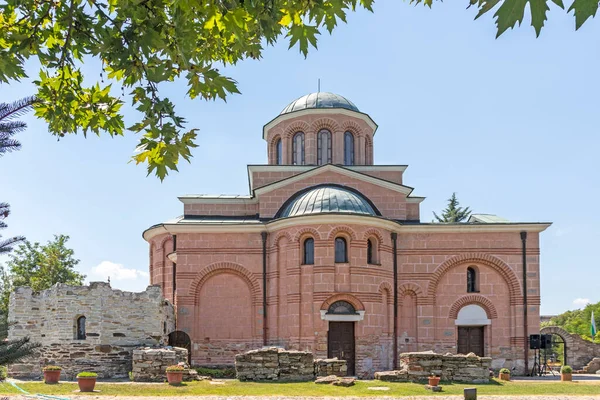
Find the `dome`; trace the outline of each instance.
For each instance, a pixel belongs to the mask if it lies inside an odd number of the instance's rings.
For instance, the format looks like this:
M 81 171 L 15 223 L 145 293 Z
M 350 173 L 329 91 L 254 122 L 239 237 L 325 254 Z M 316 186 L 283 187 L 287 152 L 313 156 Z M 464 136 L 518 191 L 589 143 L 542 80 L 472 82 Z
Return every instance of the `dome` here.
M 276 217 L 281 218 L 320 213 L 337 213 L 358 214 L 375 216 L 379 214 L 369 200 L 360 193 L 348 188 L 334 185 L 323 185 L 310 188 L 295 194 L 285 203 L 279 211 Z
M 301 97 L 295 100 L 283 109 L 280 115 L 289 113 L 300 110 L 307 109 L 334 108 L 342 108 L 358 112 L 359 110 L 351 101 L 340 95 L 328 92 L 319 92 L 313 93 Z

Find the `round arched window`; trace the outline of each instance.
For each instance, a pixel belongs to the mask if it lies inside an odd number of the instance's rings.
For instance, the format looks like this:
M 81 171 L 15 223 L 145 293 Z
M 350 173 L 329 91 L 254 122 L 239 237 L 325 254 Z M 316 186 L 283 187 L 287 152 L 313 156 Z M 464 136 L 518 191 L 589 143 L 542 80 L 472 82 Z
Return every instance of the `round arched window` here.
M 355 309 L 353 305 L 348 302 L 344 301 L 337 301 L 332 304 L 329 308 L 327 313 L 330 314 L 335 314 L 352 315 L 357 314 Z

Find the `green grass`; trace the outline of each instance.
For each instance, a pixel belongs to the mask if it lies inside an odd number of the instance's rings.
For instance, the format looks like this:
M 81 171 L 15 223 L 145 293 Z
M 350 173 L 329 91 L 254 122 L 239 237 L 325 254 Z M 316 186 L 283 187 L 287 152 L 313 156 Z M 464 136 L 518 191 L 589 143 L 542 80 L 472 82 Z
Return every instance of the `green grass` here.
M 358 381 L 356 385 L 349 388 L 337 387 L 329 385 L 318 385 L 311 382 L 303 383 L 260 383 L 240 382 L 236 380 L 228 380 L 222 385 L 213 385 L 206 381 L 186 383 L 179 387 L 175 387 L 164 384 L 97 383 L 96 388 L 100 393 L 89 393 L 93 395 L 161 396 L 187 395 L 192 396 L 212 395 L 231 396 L 258 396 L 262 395 L 299 396 L 354 396 L 358 397 L 428 395 L 435 395 L 431 391 L 425 390 L 423 384 L 407 383 L 387 383 L 376 381 Z M 438 394 L 462 395 L 464 387 L 477 387 L 479 395 L 600 395 L 600 384 L 589 382 L 574 382 L 570 383 L 552 382 L 541 383 L 535 382 L 501 382 L 496 379 L 487 384 L 450 384 L 442 382 L 443 392 Z M 61 383 L 57 385 L 47 385 L 40 382 L 29 382 L 17 384 L 23 389 L 33 394 L 66 395 L 72 394 L 78 388 L 76 383 Z M 18 394 L 19 392 L 9 384 L 5 382 L 0 384 L 0 394 Z M 385 386 L 390 387 L 390 391 L 375 391 L 367 389 L 374 386 Z

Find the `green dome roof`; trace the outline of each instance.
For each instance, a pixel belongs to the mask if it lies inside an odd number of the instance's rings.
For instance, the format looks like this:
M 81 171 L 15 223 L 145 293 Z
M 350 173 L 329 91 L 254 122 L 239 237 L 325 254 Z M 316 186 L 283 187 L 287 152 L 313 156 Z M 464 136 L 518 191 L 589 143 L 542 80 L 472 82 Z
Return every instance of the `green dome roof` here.
M 325 213 L 336 213 L 359 214 L 375 216 L 380 214 L 378 212 L 368 199 L 358 192 L 345 187 L 333 185 L 320 185 L 297 193 L 288 200 L 277 213 L 276 218 L 283 218 L 310 214 Z
M 290 103 L 287 107 L 284 108 L 280 115 L 289 113 L 300 110 L 307 109 L 336 108 L 342 108 L 358 112 L 360 110 L 351 101 L 340 95 L 328 92 L 319 92 L 306 95 L 299 98 Z

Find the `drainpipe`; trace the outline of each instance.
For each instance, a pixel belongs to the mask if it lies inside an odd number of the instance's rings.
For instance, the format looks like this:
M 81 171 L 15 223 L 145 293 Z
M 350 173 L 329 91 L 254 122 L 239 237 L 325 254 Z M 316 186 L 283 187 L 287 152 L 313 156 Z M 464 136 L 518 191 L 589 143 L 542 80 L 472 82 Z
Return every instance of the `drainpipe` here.
M 398 342 L 397 344 L 398 336 L 398 276 L 397 253 L 397 235 L 396 231 L 391 233 L 391 238 L 393 246 L 393 293 L 394 297 L 393 302 L 393 319 L 394 317 L 393 326 L 393 369 L 397 371 L 398 347 Z
M 265 231 L 261 232 L 262 242 L 262 250 L 263 258 L 262 256 L 263 266 L 263 326 L 263 345 L 266 346 L 267 344 L 267 237 L 268 233 Z
M 527 373 L 529 369 L 528 358 L 528 353 L 529 348 L 528 343 L 528 313 L 527 290 L 527 267 L 526 254 L 527 232 L 523 230 L 520 234 L 522 245 L 522 258 L 523 280 L 523 314 L 524 322 L 523 320 L 524 328 L 524 346 L 525 368 L 525 373 Z
M 175 304 L 176 297 L 175 292 L 176 294 L 176 263 L 173 263 L 172 276 L 173 296 L 173 304 Z M 173 252 L 177 251 L 176 250 L 177 244 L 177 237 L 176 235 L 172 235 L 173 241 Z

